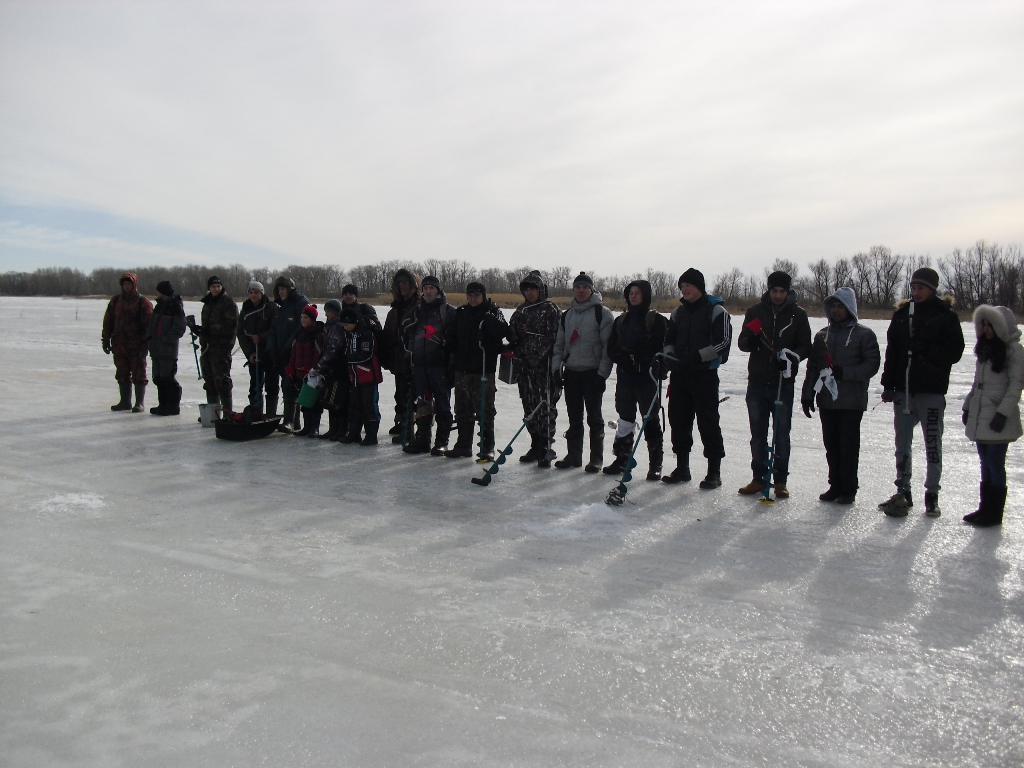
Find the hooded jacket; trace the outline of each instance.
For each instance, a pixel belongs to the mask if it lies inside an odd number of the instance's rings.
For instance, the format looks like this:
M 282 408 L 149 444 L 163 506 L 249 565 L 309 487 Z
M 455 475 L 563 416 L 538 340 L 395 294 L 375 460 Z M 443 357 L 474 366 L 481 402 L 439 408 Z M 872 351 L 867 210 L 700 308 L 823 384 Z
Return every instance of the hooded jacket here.
M 993 371 L 991 359 L 977 360 L 973 384 L 964 402 L 963 410 L 967 413 L 966 434 L 971 441 L 986 443 L 1006 443 L 1015 441 L 1022 436 L 1022 423 L 1019 403 L 1024 385 L 1024 349 L 1020 344 L 1021 334 L 1012 311 L 1007 308 L 982 305 L 975 310 L 974 322 L 978 339 L 982 338 L 982 321 L 987 320 L 992 326 L 996 336 L 1006 345 L 1005 364 L 1000 372 Z M 1008 418 L 1002 431 L 996 432 L 989 425 L 997 412 Z
M 393 298 L 384 326 L 378 355 L 382 365 L 396 375 L 406 373 L 405 353 L 403 329 L 417 305 L 420 297 L 421 276 L 403 268 L 396 271 L 391 284 L 391 293 Z M 401 281 L 407 281 L 412 284 L 413 290 L 407 299 L 402 297 L 399 287 Z
M 842 380 L 837 382 L 838 396 L 834 401 L 828 390 L 822 387 L 816 398 L 818 408 L 824 410 L 867 410 L 869 383 L 880 367 L 881 357 L 875 333 L 859 323 L 858 308 L 855 294 L 852 288 L 843 287 L 825 299 L 822 305 L 828 318 L 830 302 L 839 301 L 848 311 L 851 317 L 841 324 L 829 323 L 814 336 L 801 395 L 801 403 L 815 399 L 814 389 L 822 369 L 838 366 L 842 368 Z
M 327 319 L 324 325 L 324 338 L 322 352 L 319 359 L 312 370 L 329 376 L 336 377 L 343 373 L 346 360 L 346 347 L 348 340 L 348 335 L 339 318 Z
M 539 272 L 535 271 L 525 277 L 519 288 L 532 287 L 539 289 L 539 299 L 535 302 L 525 302 L 517 307 L 510 319 L 507 337 L 519 363 L 529 369 L 542 372 L 546 375 L 550 368 L 549 360 L 552 355 L 562 313 L 555 304 L 548 299 L 548 290 Z
M 646 376 L 657 353 L 661 352 L 664 346 L 667 320 L 664 316 L 650 308 L 652 301 L 652 288 L 647 280 L 637 280 L 628 284 L 623 291 L 627 309 L 614 319 L 607 347 L 609 357 L 617 367 L 617 375 L 639 375 Z M 644 298 L 640 305 L 634 306 L 629 304 L 629 293 L 633 286 L 639 287 Z
M 563 365 L 566 369 L 576 371 L 597 370 L 600 377 L 606 379 L 610 374 L 613 363 L 608 353 L 607 347 L 614 319 L 610 310 L 603 306 L 601 293 L 593 289 L 590 297 L 582 303 L 574 298 L 568 310 L 562 315 L 556 334 L 552 355 L 551 372 L 560 371 Z M 600 323 L 595 308 L 600 307 Z
M 769 291 L 764 292 L 760 302 L 747 310 L 737 344 L 741 351 L 749 353 L 748 366 L 748 382 L 755 384 L 777 384 L 779 375 L 775 362 L 779 351 L 787 349 L 796 354 L 800 360 L 806 359 L 811 352 L 811 335 L 809 321 L 806 313 L 797 303 L 797 292 L 790 290 L 786 300 L 776 313 Z M 799 370 L 799 362 L 793 366 L 791 381 L 795 381 Z M 754 333 L 750 324 L 761 325 L 760 332 Z
M 248 298 L 243 301 L 237 322 L 236 335 L 240 348 L 248 359 L 258 351 L 258 356 L 261 360 L 266 356 L 267 343 L 273 321 L 278 309 L 277 304 L 264 294 L 257 304 L 253 304 L 252 300 Z M 258 336 L 258 341 L 254 341 L 253 336 Z
M 467 303 L 459 307 L 456 311 L 454 321 L 447 330 L 445 341 L 449 351 L 451 366 L 456 371 L 477 374 L 486 372 L 494 374 L 502 342 L 508 332 L 508 325 L 499 309 L 492 300 L 485 298 L 480 305 L 474 307 Z M 486 368 L 483 356 L 486 355 Z
M 104 316 L 102 330 L 102 340 L 109 344 L 114 354 L 138 354 L 147 348 L 149 323 L 153 310 L 153 304 L 138 292 L 138 279 L 136 273 L 126 272 L 119 279 L 119 285 L 126 279 L 131 281 L 132 287 L 128 292 L 122 291 L 110 299 Z
M 154 359 L 167 360 L 177 360 L 179 345 L 179 341 L 186 331 L 185 313 L 182 299 L 177 293 L 172 296 L 165 298 L 158 298 L 149 322 L 147 344 L 149 353 Z
M 914 316 L 910 317 L 910 302 L 901 302 L 894 314 L 887 332 L 887 346 L 881 384 L 885 390 L 903 392 L 906 388 L 906 374 L 910 350 L 910 394 L 947 394 L 951 367 L 962 358 L 965 345 L 961 324 L 952 307 L 952 298 L 933 295 L 928 299 L 914 305 Z
M 301 326 L 301 312 L 309 303 L 306 296 L 295 290 L 295 281 L 283 276 L 275 280 L 274 293 L 274 300 L 278 307 L 272 318 L 267 340 L 266 350 L 275 362 L 275 366 L 281 368 L 288 363 L 293 338 Z M 289 288 L 289 294 L 286 300 L 281 300 L 279 290 L 282 286 Z
M 443 344 L 448 331 L 455 319 L 456 309 L 447 302 L 445 291 L 440 291 L 433 299 L 422 297 L 405 323 L 403 331 L 407 348 L 411 351 L 413 366 L 439 367 L 448 367 L 448 352 Z

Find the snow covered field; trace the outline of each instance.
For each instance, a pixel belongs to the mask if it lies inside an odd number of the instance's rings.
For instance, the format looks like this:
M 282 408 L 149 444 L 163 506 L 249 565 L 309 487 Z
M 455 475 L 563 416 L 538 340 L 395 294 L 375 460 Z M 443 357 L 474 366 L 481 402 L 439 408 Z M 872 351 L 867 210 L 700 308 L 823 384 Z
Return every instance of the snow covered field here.
M 959 520 L 976 502 L 979 473 L 973 445 L 964 439 L 958 413 L 974 367 L 969 352 L 954 372 L 947 413 L 941 518 L 886 519 L 874 506 L 893 491 L 892 410 L 882 405 L 865 415 L 860 496 L 852 509 L 817 502 L 827 483 L 818 421 L 794 416 L 791 499 L 769 507 L 735 494 L 749 478 L 743 355 L 736 351 L 723 372 L 724 488 L 713 492 L 634 479 L 626 506 L 610 509 L 602 501 L 615 483 L 604 476 L 521 467 L 514 457 L 486 489 L 468 482 L 481 469 L 467 460 L 404 456 L 390 443 L 372 449 L 277 435 L 254 443 L 228 444 L 195 423 L 201 394 L 189 345 L 182 343 L 179 379 L 186 390 L 182 417 L 168 418 L 109 412 L 117 393 L 111 360 L 99 349 L 102 301 L 0 298 L 0 764 L 11 766 L 601 765 L 1008 766 L 1024 764 L 1024 448 L 1011 447 L 1007 520 L 1002 529 L 974 530 Z M 499 384 L 499 445 L 517 428 L 522 413 L 514 388 Z M 235 358 L 236 403 L 243 403 L 248 375 Z M 393 403 L 390 378 L 381 388 L 381 404 Z M 883 344 L 886 322 L 870 322 Z M 614 419 L 610 385 L 604 415 Z M 919 436 L 914 468 L 924 468 Z

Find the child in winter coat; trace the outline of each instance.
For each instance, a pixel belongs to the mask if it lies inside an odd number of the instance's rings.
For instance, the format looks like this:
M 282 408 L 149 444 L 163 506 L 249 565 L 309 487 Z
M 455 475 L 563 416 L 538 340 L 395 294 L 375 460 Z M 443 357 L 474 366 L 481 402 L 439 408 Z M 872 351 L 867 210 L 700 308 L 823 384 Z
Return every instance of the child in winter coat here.
M 304 379 L 319 360 L 324 346 L 324 323 L 317 321 L 318 311 L 316 305 L 308 305 L 302 311 L 300 318 L 301 325 L 296 331 L 290 352 L 289 362 L 284 371 L 291 379 L 294 388 L 299 390 Z M 321 410 L 315 406 L 311 408 L 304 407 L 294 413 L 293 434 L 297 436 L 317 435 Z M 300 410 L 303 426 L 299 429 Z
M 1008 445 L 1022 436 L 1022 424 L 1019 403 L 1024 385 L 1024 350 L 1020 343 L 1021 334 L 1012 311 L 1008 308 L 983 305 L 975 309 L 974 320 L 978 340 L 975 349 L 977 359 L 973 386 L 964 402 L 962 418 L 968 438 L 976 443 L 981 463 L 981 502 L 978 510 L 964 516 L 965 521 L 978 526 L 1001 525 L 1007 491 L 1005 461 Z
M 378 406 L 378 385 L 383 379 L 381 367 L 377 353 L 377 329 L 371 319 L 361 315 L 355 308 L 347 306 L 341 310 L 341 322 L 347 334 L 347 346 L 345 355 L 348 365 L 350 380 L 348 426 L 348 433 L 338 442 L 349 443 L 357 442 L 362 446 L 376 445 L 380 418 Z M 360 433 L 365 428 L 365 437 L 360 441 Z

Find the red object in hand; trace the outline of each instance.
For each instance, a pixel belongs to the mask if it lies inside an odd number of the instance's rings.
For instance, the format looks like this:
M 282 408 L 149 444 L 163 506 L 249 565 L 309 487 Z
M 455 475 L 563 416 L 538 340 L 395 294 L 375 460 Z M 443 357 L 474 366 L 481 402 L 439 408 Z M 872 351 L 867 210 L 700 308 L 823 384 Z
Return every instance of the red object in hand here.
M 761 322 L 759 318 L 755 318 L 744 326 L 754 334 L 759 334 L 763 331 L 763 327 Z
M 429 339 L 433 337 L 436 333 L 436 328 L 431 325 L 424 325 L 424 332 L 425 338 Z
M 830 354 L 826 352 L 825 357 L 825 362 L 827 367 L 831 368 L 833 365 L 833 360 Z
M 294 378 L 295 374 L 295 368 L 289 365 L 284 368 L 285 372 L 289 377 Z

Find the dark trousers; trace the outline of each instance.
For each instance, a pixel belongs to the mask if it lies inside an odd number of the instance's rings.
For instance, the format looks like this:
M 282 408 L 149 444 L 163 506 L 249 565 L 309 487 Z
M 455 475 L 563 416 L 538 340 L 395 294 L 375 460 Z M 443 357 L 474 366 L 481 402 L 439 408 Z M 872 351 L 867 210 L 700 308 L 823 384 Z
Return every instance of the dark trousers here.
M 635 424 L 638 414 L 642 417 L 646 415 L 653 399 L 657 399 L 658 385 L 647 376 L 628 373 L 619 370 L 615 392 L 615 406 L 619 420 Z M 648 446 L 654 446 L 661 450 L 663 443 L 663 434 L 658 405 L 655 405 L 644 433 Z
M 204 389 L 211 395 L 219 396 L 223 395 L 230 396 L 232 391 L 232 381 L 230 373 L 231 365 L 231 348 L 208 346 L 201 354 L 200 360 L 204 383 Z
M 445 385 L 444 380 L 447 372 L 445 366 L 415 366 L 414 371 L 415 390 L 414 388 L 416 422 L 425 422 L 429 425 L 429 419 L 432 412 L 436 419 L 438 426 L 450 429 L 453 422 L 450 400 L 451 394 L 451 389 Z
M 830 488 L 844 495 L 855 495 L 859 487 L 858 476 L 860 437 L 860 427 L 864 411 L 845 409 L 819 409 L 823 439 L 828 467 L 828 480 Z
M 570 444 L 578 441 L 581 445 L 584 434 L 584 409 L 586 413 L 586 422 L 590 429 L 591 438 L 604 435 L 604 422 L 602 414 L 602 401 L 606 386 L 606 380 L 599 375 L 597 369 L 578 371 L 566 369 L 563 375 L 563 387 L 566 409 L 569 421 L 569 425 L 566 437 Z
M 348 402 L 348 424 L 350 433 L 359 434 L 361 428 L 368 422 L 380 421 L 380 415 L 378 405 L 378 386 L 374 382 L 366 384 L 352 384 L 349 389 Z
M 412 418 L 415 405 L 410 410 L 410 397 L 411 378 L 408 372 L 395 373 L 395 424 L 401 424 L 408 414 Z
M 980 443 L 976 444 L 981 463 L 981 482 L 1000 488 L 1006 487 L 1005 460 L 1009 443 Z
M 269 359 L 261 359 L 256 363 L 249 362 L 248 368 L 250 380 L 249 385 L 249 404 L 263 412 L 262 394 L 265 389 L 267 399 L 277 400 L 280 392 L 279 379 L 277 370 Z
M 524 417 L 528 416 L 537 408 L 536 413 L 527 425 L 527 429 L 534 440 L 549 448 L 554 439 L 557 417 L 557 404 L 563 390 L 552 381 L 553 377 L 545 359 L 538 368 L 522 365 L 517 383 L 524 410 Z
M 704 448 L 703 455 L 709 459 L 725 457 L 725 453 L 719 415 L 719 379 L 717 370 L 701 369 L 671 374 L 668 412 L 671 429 L 672 450 L 678 456 L 689 455 L 693 445 L 693 422 L 696 417 L 698 431 Z
M 770 384 L 748 383 L 746 394 L 746 401 L 751 438 L 750 442 L 752 477 L 759 480 L 765 479 L 769 460 L 769 440 L 773 437 L 771 420 L 777 418 L 775 438 L 775 455 L 773 467 L 774 482 L 784 486 L 788 479 L 788 468 L 791 450 L 790 437 L 794 396 L 794 378 L 782 379 L 780 403 L 776 414 L 776 396 L 779 392 L 779 380 Z
M 167 405 L 179 405 L 181 397 L 182 390 L 176 378 L 178 364 L 176 358 L 152 358 L 152 382 L 157 387 L 159 403 Z

